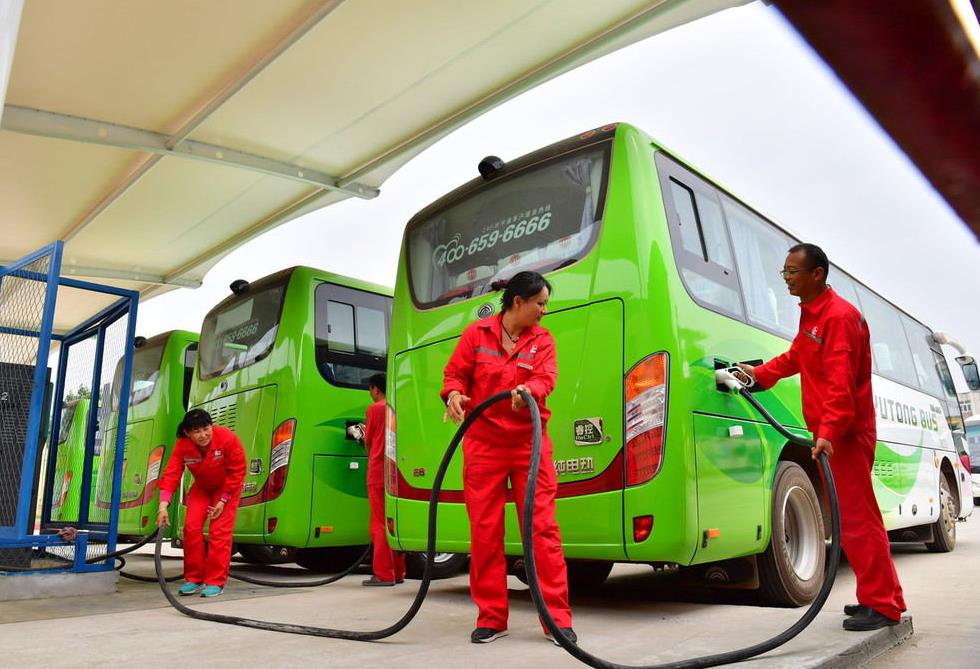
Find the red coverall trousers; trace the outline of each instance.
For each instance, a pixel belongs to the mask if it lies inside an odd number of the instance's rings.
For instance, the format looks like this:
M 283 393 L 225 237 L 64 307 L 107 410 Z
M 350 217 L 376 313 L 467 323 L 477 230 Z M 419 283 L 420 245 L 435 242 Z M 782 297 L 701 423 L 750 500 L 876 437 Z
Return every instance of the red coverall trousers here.
M 373 547 L 372 571 L 377 579 L 388 582 L 398 582 L 405 579 L 405 558 L 403 553 L 392 550 L 387 540 L 385 524 L 385 498 L 384 483 L 380 484 L 368 484 L 367 490 L 370 508 L 370 535 Z
M 830 462 L 840 502 L 842 548 L 856 576 L 858 602 L 894 620 L 898 620 L 906 609 L 903 593 L 891 556 L 889 543 L 871 481 L 871 474 L 875 451 L 875 441 L 873 433 L 863 432 L 843 436 L 833 442 L 833 455 Z
M 227 501 L 221 515 L 210 521 L 207 543 L 204 539 L 203 529 L 209 507 L 217 503 L 223 494 L 221 489 L 209 491 L 194 484 L 189 491 L 184 531 L 184 576 L 186 581 L 224 587 L 227 581 L 232 550 L 232 536 L 240 495 L 236 495 Z
M 504 552 L 504 509 L 508 478 L 513 488 L 519 521 L 523 527 L 523 500 L 526 487 L 531 444 L 489 443 L 467 437 L 464 443 L 464 497 L 471 528 L 471 552 L 470 583 L 471 595 L 479 610 L 476 626 L 506 631 L 508 620 L 508 601 L 506 563 Z M 546 605 L 559 627 L 572 627 L 572 620 L 568 597 L 567 576 L 559 529 L 555 520 L 555 498 L 557 483 L 551 454 L 553 445 L 544 434 L 534 510 L 534 553 L 539 581 Z

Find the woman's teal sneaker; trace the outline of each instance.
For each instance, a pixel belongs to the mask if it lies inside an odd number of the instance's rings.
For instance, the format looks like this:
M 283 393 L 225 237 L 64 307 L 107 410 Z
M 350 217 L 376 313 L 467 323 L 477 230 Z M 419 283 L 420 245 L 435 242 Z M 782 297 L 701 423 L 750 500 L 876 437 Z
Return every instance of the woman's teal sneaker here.
M 183 596 L 187 596 L 195 594 L 202 588 L 202 584 L 189 581 L 186 581 L 178 590 L 178 594 Z
M 201 596 L 209 598 L 218 596 L 223 592 L 223 588 L 219 586 L 209 585 L 205 585 L 201 591 Z

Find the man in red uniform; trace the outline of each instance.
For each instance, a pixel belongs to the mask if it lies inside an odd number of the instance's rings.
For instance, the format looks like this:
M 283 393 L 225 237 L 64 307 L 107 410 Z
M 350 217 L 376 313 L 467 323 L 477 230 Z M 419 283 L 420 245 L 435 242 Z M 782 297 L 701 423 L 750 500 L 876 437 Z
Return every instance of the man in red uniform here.
M 169 525 L 168 505 L 180 483 L 185 465 L 195 479 L 188 495 L 184 535 L 184 570 L 185 582 L 178 591 L 180 595 L 191 595 L 199 592 L 204 598 L 220 595 L 227 580 L 232 549 L 232 534 L 246 467 L 243 447 L 234 432 L 221 426 L 213 426 L 211 416 L 203 409 L 193 409 L 186 414 L 178 429 L 178 438 L 160 481 L 160 501 L 157 526 Z M 210 520 L 208 541 L 205 545 L 203 529 L 206 518 Z
M 367 489 L 370 508 L 370 534 L 373 545 L 372 577 L 361 582 L 365 586 L 390 586 L 403 582 L 405 575 L 405 561 L 404 554 L 392 550 L 387 540 L 385 521 L 384 462 L 386 402 L 386 375 L 378 373 L 369 378 L 369 392 L 373 403 L 367 408 L 364 441 L 368 455 L 367 478 Z
M 838 295 L 826 284 L 829 262 L 824 252 L 813 244 L 798 244 L 790 249 L 781 273 L 791 294 L 800 298 L 801 314 L 799 331 L 787 352 L 758 367 L 740 363 L 743 369 L 753 375 L 762 387 L 768 388 L 780 379 L 800 373 L 804 420 L 815 438 L 814 459 L 822 452 L 829 457 L 841 505 L 841 544 L 856 576 L 858 604 L 845 606 L 844 629 L 852 631 L 872 630 L 897 623 L 906 608 L 871 480 L 876 443 L 876 427 L 872 393 L 870 336 L 867 324 L 857 309 Z
M 470 636 L 473 643 L 486 643 L 507 635 L 508 609 L 506 561 L 504 555 L 504 509 L 508 479 L 512 485 L 519 521 L 523 525 L 523 500 L 527 482 L 532 435 L 530 412 L 517 391 L 528 390 L 540 407 L 542 427 L 541 462 L 534 506 L 534 552 L 541 590 L 547 607 L 565 636 L 576 642 L 568 598 L 567 575 L 559 529 L 555 519 L 556 476 L 552 458 L 552 444 L 546 432 L 550 412 L 545 403 L 557 380 L 555 340 L 539 323 L 546 311 L 551 285 L 537 272 L 520 272 L 509 281 L 502 297 L 503 314 L 478 321 L 466 327 L 444 372 L 444 384 L 441 395 L 447 406 L 447 415 L 458 423 L 464 418 L 464 406 L 474 406 L 503 390 L 511 390 L 512 402 L 499 402 L 481 414 L 464 436 L 463 495 L 471 528 L 470 590 L 479 611 L 476 628 Z

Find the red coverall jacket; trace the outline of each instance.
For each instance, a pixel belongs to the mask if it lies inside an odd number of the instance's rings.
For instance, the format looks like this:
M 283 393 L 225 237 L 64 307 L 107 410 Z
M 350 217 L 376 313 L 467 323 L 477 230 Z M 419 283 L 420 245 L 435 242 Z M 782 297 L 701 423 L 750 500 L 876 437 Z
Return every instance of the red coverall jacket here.
M 160 482 L 160 501 L 170 501 L 180 481 L 185 465 L 194 477 L 194 486 L 208 492 L 221 491 L 220 499 L 227 502 L 232 499 L 237 499 L 241 492 L 246 468 L 244 450 L 237 436 L 231 430 L 215 424 L 212 429 L 212 440 L 206 452 L 202 452 L 189 438 L 178 437 Z
M 870 336 L 867 324 L 856 308 L 829 288 L 808 304 L 801 304 L 800 329 L 788 351 L 755 369 L 756 378 L 761 387 L 768 388 L 781 378 L 801 374 L 803 414 L 807 427 L 816 438 L 824 438 L 834 443 L 842 436 L 857 432 L 875 434 L 875 413 L 872 394 Z
M 556 348 L 552 335 L 543 327 L 533 326 L 523 333 L 509 356 L 505 354 L 500 344 L 501 332 L 500 315 L 478 320 L 465 329 L 444 371 L 444 385 L 440 396 L 446 401 L 451 391 L 457 391 L 472 398 L 464 410 L 473 408 L 494 394 L 524 383 L 539 406 L 543 431 L 551 414 L 544 401 L 554 388 L 557 376 Z M 532 431 L 528 407 L 514 412 L 509 401 L 500 401 L 484 412 L 469 429 L 468 436 L 475 440 L 494 443 L 506 433 L 508 441 L 515 443 L 530 443 Z

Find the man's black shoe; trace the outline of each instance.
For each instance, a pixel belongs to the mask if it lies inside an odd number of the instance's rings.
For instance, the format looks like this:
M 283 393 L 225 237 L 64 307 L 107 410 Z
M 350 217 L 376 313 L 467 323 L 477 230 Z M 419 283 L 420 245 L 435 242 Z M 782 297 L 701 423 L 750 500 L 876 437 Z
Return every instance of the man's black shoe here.
M 395 581 L 385 581 L 380 579 L 375 576 L 371 576 L 370 578 L 362 581 L 362 586 L 379 587 L 389 587 L 395 585 Z
M 559 628 L 563 635 L 574 643 L 577 643 L 577 636 L 572 627 L 566 627 L 564 628 Z M 556 646 L 560 646 L 560 643 L 549 632 L 545 634 L 547 639 L 553 642 Z
M 508 634 L 507 630 L 498 630 L 491 628 L 482 627 L 474 629 L 471 635 L 471 643 L 488 643 L 505 636 Z
M 845 615 L 850 616 L 858 615 L 864 612 L 870 610 L 866 606 L 859 604 L 848 604 L 850 605 L 845 605 L 843 610 Z
M 896 625 L 899 621 L 893 620 L 872 609 L 868 609 L 867 611 L 847 618 L 843 621 L 843 629 L 850 631 L 870 631 L 880 629 L 884 627 Z

